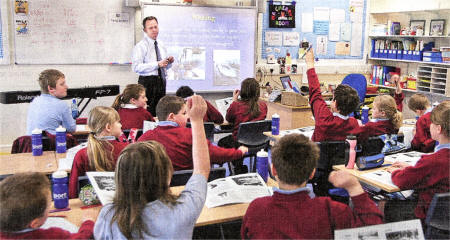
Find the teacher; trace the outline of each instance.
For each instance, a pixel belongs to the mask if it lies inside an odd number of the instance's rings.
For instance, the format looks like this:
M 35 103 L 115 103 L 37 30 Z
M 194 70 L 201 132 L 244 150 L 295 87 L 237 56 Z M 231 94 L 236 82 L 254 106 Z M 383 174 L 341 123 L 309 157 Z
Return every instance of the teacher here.
M 143 31 L 145 32 L 144 37 L 141 41 L 136 44 L 133 50 L 132 65 L 133 71 L 139 75 L 138 83 L 142 85 L 146 88 L 146 96 L 148 100 L 147 110 L 154 116 L 156 116 L 156 106 L 158 102 L 166 93 L 166 69 L 170 68 L 174 60 L 173 56 L 167 56 L 167 51 L 164 45 L 161 41 L 157 41 L 157 38 L 159 31 L 157 18 L 153 16 L 149 16 L 143 19 Z

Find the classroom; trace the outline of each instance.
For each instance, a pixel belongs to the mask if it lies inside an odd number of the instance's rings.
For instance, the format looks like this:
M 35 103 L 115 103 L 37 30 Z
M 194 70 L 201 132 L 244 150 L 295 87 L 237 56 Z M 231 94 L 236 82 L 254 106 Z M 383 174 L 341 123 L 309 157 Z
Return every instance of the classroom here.
M 9 189 L 2 182 L 31 170 L 23 178 L 46 176 L 50 181 L 35 183 L 36 189 L 50 185 L 52 199 L 49 222 L 37 215 L 25 228 L 36 235 L 16 235 L 23 229 L 3 228 L 10 218 L 0 219 L 0 238 L 67 238 L 63 233 L 36 233 L 41 226 L 62 228 L 82 238 L 151 238 L 153 231 L 181 216 L 191 219 L 155 233 L 158 238 L 210 238 L 397 239 L 448 239 L 450 198 L 448 110 L 450 99 L 450 0 L 307 0 L 301 1 L 239 0 L 1 0 L 0 9 L 0 195 Z M 122 188 L 117 176 L 134 176 L 132 168 L 124 170 L 128 162 L 150 169 L 165 168 L 160 179 L 169 178 L 170 186 L 160 185 L 165 193 L 145 202 L 159 207 L 158 213 L 167 216 L 158 221 L 136 222 L 137 230 L 125 226 L 130 216 L 120 215 L 120 207 L 101 207 L 117 201 L 119 195 L 149 184 L 155 186 L 156 177 L 149 177 L 130 189 Z M 66 180 L 61 193 L 68 205 L 57 207 L 56 180 L 61 172 Z M 152 158 L 169 160 L 169 164 L 137 161 L 144 151 L 153 153 Z M 311 209 L 287 203 L 283 206 L 273 202 L 295 198 L 307 202 Z M 203 200 L 176 204 L 178 196 Z M 319 215 L 309 222 L 295 220 L 312 213 Z M 339 224 L 320 223 L 321 217 L 327 215 Z M 323 211 L 325 202 L 341 213 Z M 137 218 L 150 211 L 140 204 Z M 107 222 L 111 217 L 119 225 L 109 229 Z M 161 189 L 140 192 L 147 198 Z M 301 169 L 302 178 L 292 171 Z M 434 180 L 418 182 L 413 178 Z M 106 208 L 115 210 L 114 217 Z M 286 160 L 291 156 L 299 162 Z

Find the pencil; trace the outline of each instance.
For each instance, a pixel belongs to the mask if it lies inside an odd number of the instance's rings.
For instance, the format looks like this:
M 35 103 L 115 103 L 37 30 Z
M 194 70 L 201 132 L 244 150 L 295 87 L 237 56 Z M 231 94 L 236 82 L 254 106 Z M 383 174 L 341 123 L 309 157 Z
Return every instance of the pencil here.
M 311 44 L 301 58 L 303 59 L 305 56 L 310 50 L 312 48 L 312 44 Z

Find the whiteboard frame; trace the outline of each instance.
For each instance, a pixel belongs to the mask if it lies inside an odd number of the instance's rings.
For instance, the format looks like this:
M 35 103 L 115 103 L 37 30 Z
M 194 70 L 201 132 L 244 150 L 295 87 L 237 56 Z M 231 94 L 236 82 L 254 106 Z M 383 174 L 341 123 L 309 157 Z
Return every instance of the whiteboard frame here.
M 9 46 L 10 48 L 9 41 L 9 24 L 8 26 L 9 21 L 8 20 L 9 16 L 8 9 L 9 9 L 7 5 L 9 1 L 4 1 L 2 0 L 0 5 L 1 9 L 1 20 L 0 18 L 2 29 L 2 40 L 3 58 L 0 59 L 0 65 L 9 65 L 10 63 L 10 51 Z
M 256 18 L 254 22 L 254 41 L 255 41 L 253 53 L 254 53 L 254 60 L 252 64 L 253 76 L 256 80 L 256 63 L 258 60 L 257 51 L 258 31 L 257 27 L 258 19 L 258 6 L 225 6 L 203 5 L 199 4 L 194 5 L 190 5 L 171 3 L 166 3 L 140 2 L 141 13 L 141 17 L 139 26 L 141 26 L 144 18 L 144 13 L 143 9 L 147 6 L 155 5 L 162 6 L 166 6 L 189 7 L 208 7 L 215 8 L 238 9 L 253 9 L 255 12 L 255 16 Z M 232 92 L 235 90 L 201 90 L 195 92 L 202 93 L 215 93 Z M 171 94 L 175 94 L 175 91 L 168 91 L 167 93 Z M 240 83 L 245 79 L 240 79 L 239 83 Z

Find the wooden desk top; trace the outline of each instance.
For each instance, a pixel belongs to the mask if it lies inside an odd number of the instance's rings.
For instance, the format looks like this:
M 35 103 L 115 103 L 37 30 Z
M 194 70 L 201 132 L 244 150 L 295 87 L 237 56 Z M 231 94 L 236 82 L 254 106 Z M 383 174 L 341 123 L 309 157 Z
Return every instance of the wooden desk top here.
M 72 133 L 72 135 L 88 135 L 90 131 L 89 127 L 87 126 L 89 125 L 77 125 L 75 132 Z
M 389 185 L 387 185 L 381 182 L 376 181 L 366 178 L 362 176 L 363 174 L 371 172 L 388 168 L 389 167 L 384 167 L 371 169 L 362 171 L 359 171 L 356 166 L 356 164 L 354 169 L 351 169 L 345 168 L 345 165 L 335 165 L 334 167 L 333 165 L 333 170 L 343 170 L 348 172 L 354 176 L 360 181 L 372 186 L 374 186 L 384 191 L 389 193 L 401 191 L 398 187 L 394 187 Z M 387 162 L 385 161 L 385 163 L 389 163 Z
M 250 203 L 243 203 L 241 204 L 234 204 L 228 205 L 212 208 L 207 208 L 205 205 L 197 221 L 195 226 L 203 226 L 207 225 L 227 222 L 242 219 Z M 83 205 L 79 199 L 70 199 L 69 202 L 70 211 L 52 213 L 48 216 L 55 215 L 65 215 L 67 220 L 72 223 L 79 227 L 81 225 L 83 218 L 83 213 L 84 209 L 80 209 Z M 184 188 L 184 186 L 180 186 L 178 187 L 172 187 L 171 189 L 174 194 L 179 194 Z M 267 185 L 270 186 L 278 186 L 277 182 L 273 179 L 269 178 Z M 101 205 L 94 208 L 97 209 L 101 209 Z
M 33 156 L 32 153 L 24 153 L 14 154 L 0 155 L 0 175 L 13 174 L 21 172 L 39 172 L 47 174 L 54 172 L 58 169 L 57 163 L 56 156 L 54 151 L 44 151 L 42 156 Z
M 303 106 L 291 106 L 282 104 L 279 102 L 271 102 L 266 98 L 260 98 L 260 100 L 266 102 L 267 104 L 271 104 L 281 107 L 294 110 L 307 109 L 308 109 L 309 111 L 310 107 L 309 105 Z

